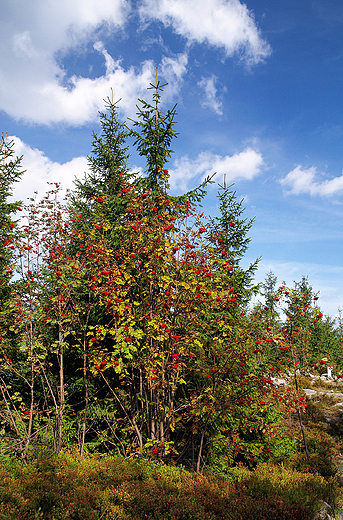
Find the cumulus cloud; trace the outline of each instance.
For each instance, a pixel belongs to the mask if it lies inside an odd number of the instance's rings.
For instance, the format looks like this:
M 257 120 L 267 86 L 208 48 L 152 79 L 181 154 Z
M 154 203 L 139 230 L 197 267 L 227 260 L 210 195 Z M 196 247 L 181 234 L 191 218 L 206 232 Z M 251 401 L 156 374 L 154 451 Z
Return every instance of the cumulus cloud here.
M 102 3 L 95 0 L 58 0 L 35 0 L 31 2 L 19 2 L 15 0 L 3 4 L 0 22 L 0 108 L 16 119 L 22 119 L 40 123 L 47 123 L 63 121 L 73 124 L 81 124 L 96 117 L 98 108 L 102 105 L 102 99 L 108 95 L 110 81 L 113 80 L 114 86 L 121 85 L 124 72 L 119 63 L 111 73 L 108 62 L 106 76 L 93 80 L 75 77 L 65 84 L 66 74 L 59 64 L 57 59 L 72 49 L 79 48 L 91 39 L 96 28 L 103 24 L 110 30 L 122 28 L 129 13 L 129 4 L 127 0 L 108 0 Z M 143 66 L 136 83 L 140 84 L 149 67 Z M 126 72 L 129 80 L 134 75 L 134 71 L 130 70 Z
M 216 180 L 222 182 L 224 174 L 228 183 L 238 180 L 251 180 L 260 172 L 263 165 L 263 158 L 261 153 L 251 148 L 247 148 L 241 152 L 233 155 L 220 156 L 209 152 L 201 152 L 195 159 L 191 159 L 187 156 L 175 160 L 174 167 L 169 169 L 170 177 L 170 185 L 173 190 L 184 191 L 190 188 L 191 181 L 194 186 L 194 181 L 200 182 L 206 177 L 216 172 L 217 173 Z
M 254 65 L 264 60 L 271 52 L 269 44 L 262 38 L 259 30 L 256 25 L 252 12 L 238 0 L 143 0 L 140 10 L 141 18 L 148 23 L 152 18 L 158 20 L 167 26 L 171 26 L 176 33 L 184 37 L 191 43 L 201 43 L 205 42 L 217 48 L 223 48 L 228 57 L 238 53 L 248 65 Z
M 343 175 L 334 178 L 330 180 L 325 180 L 321 181 L 319 178 L 319 174 L 317 168 L 313 166 L 307 169 L 302 167 L 301 165 L 298 165 L 282 179 L 280 181 L 281 185 L 285 188 L 286 193 L 298 195 L 305 193 L 312 195 L 329 196 L 339 194 L 343 191 Z
M 109 54 L 101 41 L 96 41 L 96 32 L 100 27 L 111 32 L 123 28 L 130 12 L 129 0 L 108 0 L 101 2 L 94 0 L 60 0 L 56 2 L 52 0 L 35 0 L 31 2 L 24 2 L 18 10 L 16 1 L 4 3 L 0 24 L 0 108 L 14 118 L 41 124 L 62 123 L 74 125 L 81 125 L 96 120 L 99 110 L 103 108 L 103 99 L 108 96 L 112 87 L 116 99 L 122 98 L 120 108 L 124 116 L 134 116 L 137 98 L 145 96 L 147 86 L 154 79 L 155 67 L 149 59 L 138 66 L 126 68 Z M 91 41 L 95 41 L 93 49 L 101 54 L 105 63 L 106 73 L 96 78 L 77 76 L 67 77 L 67 73 L 60 64 L 63 57 L 69 52 L 78 52 Z M 163 58 L 160 67 L 161 76 L 170 83 L 166 92 L 166 98 L 173 96 L 177 92 L 186 71 L 187 55 L 183 53 L 175 57 Z
M 61 123 L 75 125 L 81 125 L 96 120 L 99 109 L 103 108 L 103 99 L 107 97 L 112 86 L 116 98 L 122 98 L 121 109 L 124 115 L 134 116 L 136 98 L 144 96 L 146 87 L 154 78 L 155 67 L 149 59 L 136 67 L 124 67 L 121 62 L 110 55 L 99 40 L 102 33 L 111 34 L 124 29 L 132 10 L 130 0 L 108 0 L 101 2 L 97 0 L 34 0 L 27 2 L 12 1 L 2 4 L 0 24 L 0 109 L 15 119 L 42 124 Z M 226 55 L 240 54 L 248 64 L 254 64 L 264 59 L 271 52 L 268 44 L 262 39 L 251 12 L 237 0 L 142 0 L 139 8 L 142 19 L 149 22 L 158 20 L 181 34 L 190 42 L 202 42 L 225 49 Z M 94 49 L 102 55 L 106 68 L 105 74 L 95 78 L 72 75 L 62 67 L 63 59 L 71 53 L 86 52 L 90 42 L 94 44 Z M 177 57 L 163 57 L 159 69 L 161 78 L 169 83 L 163 100 L 168 101 L 179 92 L 187 67 L 187 52 L 182 52 Z M 216 112 L 220 114 L 221 106 L 215 95 L 215 83 L 210 79 L 203 87 L 209 103 Z
M 216 76 L 212 75 L 211 77 L 207 78 L 202 78 L 202 80 L 198 82 L 198 86 L 203 90 L 205 95 L 205 99 L 201 100 L 201 105 L 206 108 L 210 108 L 219 115 L 223 115 L 222 107 L 222 103 L 217 97 L 217 89 L 215 85 L 217 80 Z
M 19 183 L 14 184 L 13 197 L 16 200 L 21 200 L 26 203 L 27 198 L 36 197 L 34 192 L 38 192 L 37 196 L 39 201 L 51 187 L 48 183 L 59 182 L 64 190 L 74 188 L 73 181 L 75 177 L 82 179 L 84 175 L 84 172 L 88 170 L 87 158 L 83 156 L 77 157 L 68 162 L 62 164 L 52 161 L 41 151 L 36 148 L 32 148 L 16 136 L 12 136 L 7 139 L 14 142 L 14 149 L 17 156 L 23 155 L 22 166 L 25 171 Z
M 59 80 L 57 74 L 38 85 L 29 82 L 22 86 L 23 103 L 18 103 L 18 91 L 21 87 L 12 88 L 2 97 L 3 109 L 13 117 L 22 119 L 41 124 L 62 123 L 73 125 L 81 125 L 95 120 L 99 110 L 103 109 L 103 101 L 109 94 L 112 88 L 116 99 L 121 99 L 119 107 L 123 115 L 133 117 L 136 111 L 135 106 L 137 99 L 146 96 L 146 87 L 154 80 L 155 68 L 150 60 L 143 62 L 139 68 L 131 67 L 125 70 L 121 65 L 120 60 L 114 60 L 106 50 L 101 42 L 96 42 L 93 47 L 104 56 L 106 67 L 106 74 L 94 79 L 76 76 L 71 77 L 66 88 Z M 186 72 L 187 57 L 184 53 L 174 58 L 163 58 L 161 66 L 161 76 L 168 79 L 169 84 L 166 91 L 165 101 L 174 96 L 180 87 L 181 76 Z

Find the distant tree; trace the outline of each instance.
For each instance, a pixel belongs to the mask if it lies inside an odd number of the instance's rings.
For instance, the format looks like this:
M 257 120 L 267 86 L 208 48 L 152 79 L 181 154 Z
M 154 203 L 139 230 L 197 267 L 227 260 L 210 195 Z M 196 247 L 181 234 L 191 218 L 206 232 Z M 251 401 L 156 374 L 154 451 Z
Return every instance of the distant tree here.
M 262 284 L 262 293 L 265 299 L 265 307 L 264 309 L 270 317 L 271 322 L 274 326 L 278 320 L 279 313 L 278 308 L 279 308 L 278 304 L 282 290 L 280 287 L 277 287 L 277 277 L 270 270 L 266 275 L 265 280 Z

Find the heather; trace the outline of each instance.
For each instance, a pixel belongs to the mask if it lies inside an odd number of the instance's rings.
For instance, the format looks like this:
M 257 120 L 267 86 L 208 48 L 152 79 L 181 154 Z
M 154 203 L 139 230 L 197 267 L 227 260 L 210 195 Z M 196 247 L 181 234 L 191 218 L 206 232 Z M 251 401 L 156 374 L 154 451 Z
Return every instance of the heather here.
M 238 479 L 235 483 L 209 475 L 197 475 L 177 466 L 168 466 L 160 462 L 144 460 L 128 460 L 118 457 L 87 457 L 83 459 L 63 453 L 59 458 L 40 457 L 32 464 L 24 466 L 17 462 L 3 463 L 1 467 L 0 501 L 2 514 L 7 518 L 24 520 L 34 518 L 59 519 L 75 518 L 90 519 L 204 519 L 240 519 L 249 518 L 308 519 L 322 500 L 334 502 L 337 489 L 333 481 L 326 481 L 323 477 L 283 469 L 271 464 L 263 464 L 252 474 L 247 470 L 240 469 Z

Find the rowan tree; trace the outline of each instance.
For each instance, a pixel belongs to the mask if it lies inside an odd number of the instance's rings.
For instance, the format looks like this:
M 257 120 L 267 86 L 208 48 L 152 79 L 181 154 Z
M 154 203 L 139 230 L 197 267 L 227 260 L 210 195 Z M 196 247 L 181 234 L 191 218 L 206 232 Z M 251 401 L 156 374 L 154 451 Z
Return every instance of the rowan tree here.
M 269 372 L 268 360 L 262 363 L 259 344 L 272 342 L 272 332 L 247 316 L 245 306 L 253 291 L 252 277 L 256 264 L 244 271 L 239 265 L 249 243 L 248 232 L 253 222 L 242 219 L 243 205 L 225 185 L 219 192 L 221 216 L 208 221 L 198 208 L 208 180 L 190 193 L 172 197 L 168 193 L 168 170 L 164 167 L 171 153 L 171 142 L 175 134 L 175 107 L 163 114 L 160 106 L 162 86 L 156 78 L 153 88 L 153 104 L 142 101 L 132 134 L 139 153 L 146 158 L 145 178 L 131 177 L 127 172 L 126 128 L 118 122 L 116 104 L 107 100 L 107 113 L 101 114 L 102 136 L 94 136 L 89 174 L 77 186 L 70 203 L 61 206 L 57 200 L 58 185 L 42 202 L 27 208 L 28 226 L 24 227 L 18 244 L 19 278 L 11 288 L 13 301 L 18 305 L 15 380 L 21 399 L 19 408 L 8 398 L 13 427 L 18 429 L 17 439 L 27 448 L 43 442 L 44 437 L 58 454 L 65 445 L 77 445 L 81 455 L 85 449 L 115 451 L 125 456 L 139 453 L 165 459 L 169 457 L 192 465 L 199 472 L 207 465 L 214 467 L 228 466 L 238 460 L 253 464 L 260 457 L 267 457 L 266 439 L 279 417 Z

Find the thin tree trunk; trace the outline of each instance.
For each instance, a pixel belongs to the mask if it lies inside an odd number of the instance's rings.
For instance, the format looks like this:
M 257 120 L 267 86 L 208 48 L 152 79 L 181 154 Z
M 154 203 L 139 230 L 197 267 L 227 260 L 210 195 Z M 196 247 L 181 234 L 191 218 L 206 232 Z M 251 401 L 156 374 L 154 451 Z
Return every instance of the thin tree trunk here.
M 297 410 L 299 421 L 300 426 L 304 443 L 306 456 L 308 461 L 310 462 L 310 456 L 306 439 L 305 431 L 304 426 L 302 421 L 302 417 L 300 409 L 297 403 Z M 297 394 L 298 396 L 298 384 L 296 371 L 295 369 L 294 375 Z
M 11 419 L 12 424 L 17 436 L 19 444 L 22 444 L 22 440 L 21 440 L 19 431 L 14 417 L 12 413 L 8 404 L 2 384 L 0 384 L 0 390 L 4 401 L 6 406 L 7 412 L 9 416 Z M 14 408 L 14 409 L 22 425 L 25 430 L 27 436 L 27 432 L 26 427 L 19 414 L 15 407 Z M 22 456 L 23 461 L 25 461 L 25 455 L 24 455 L 22 447 L 21 446 L 20 452 L 21 458 Z M 8 395 L 8 391 L 6 386 L 4 382 L 3 382 L 7 393 Z
M 40 361 L 39 361 L 45 381 L 49 390 L 52 399 L 54 404 L 55 412 L 55 417 L 57 418 L 58 414 L 58 404 L 56 398 L 56 397 L 53 391 L 45 370 L 44 367 Z M 53 426 L 50 421 L 50 416 L 49 418 L 49 422 L 51 426 L 53 438 L 53 449 L 55 453 L 57 451 L 56 442 L 56 423 L 55 425 L 55 429 Z M 58 420 L 56 418 L 55 423 Z
M 34 394 L 34 372 L 33 363 L 31 360 L 31 373 L 30 394 L 30 408 L 29 421 L 24 449 L 25 457 L 27 452 L 29 446 L 32 432 L 33 422 L 33 416 Z
M 139 446 L 141 450 L 143 447 L 143 440 L 142 435 L 140 431 L 136 422 L 135 417 L 130 418 L 129 414 L 128 413 L 119 398 L 110 385 L 105 377 L 101 371 L 101 376 L 111 392 L 117 401 L 124 413 L 133 428 L 134 428 L 137 435 Z
M 33 422 L 33 416 L 34 394 L 34 379 L 35 377 L 34 372 L 33 349 L 33 324 L 32 319 L 29 322 L 29 328 L 26 328 L 27 334 L 29 339 L 30 347 L 29 353 L 30 357 L 31 380 L 29 385 L 30 389 L 30 406 L 29 423 L 27 429 L 26 441 L 25 442 L 24 449 L 25 457 L 27 452 L 30 442 L 32 432 Z M 30 309 L 32 314 L 32 306 L 31 287 L 30 290 Z
M 297 412 L 298 416 L 304 444 L 306 456 L 308 461 L 310 461 L 310 456 L 307 443 L 306 438 L 304 427 L 303 425 L 301 412 L 299 407 L 297 403 Z M 294 376 L 297 395 L 298 397 L 298 383 L 296 370 L 295 357 L 294 352 L 293 345 L 291 342 L 292 351 L 292 355 L 294 370 Z M 293 335 L 293 324 L 291 324 L 291 338 Z
M 83 416 L 82 425 L 81 437 L 80 446 L 80 454 L 83 458 L 83 451 L 85 446 L 86 432 L 87 415 L 89 398 L 88 391 L 87 365 L 86 341 L 84 338 L 83 345 L 83 380 L 85 387 L 85 408 Z
M 65 397 L 64 378 L 64 359 L 63 336 L 61 326 L 59 326 L 59 345 L 58 349 L 59 371 L 59 402 L 57 420 L 57 454 L 59 454 L 62 448 L 63 436 L 63 417 Z
M 205 433 L 205 429 L 204 429 L 201 436 L 201 441 L 198 456 L 196 470 L 197 473 L 200 473 L 200 468 L 201 460 L 203 445 L 204 437 Z

